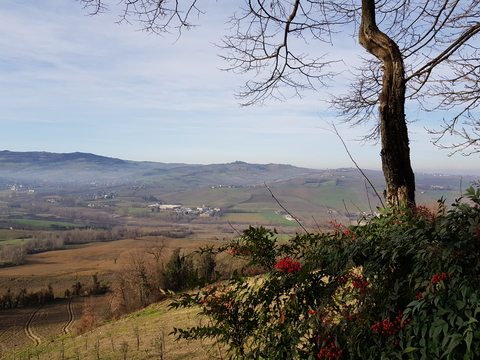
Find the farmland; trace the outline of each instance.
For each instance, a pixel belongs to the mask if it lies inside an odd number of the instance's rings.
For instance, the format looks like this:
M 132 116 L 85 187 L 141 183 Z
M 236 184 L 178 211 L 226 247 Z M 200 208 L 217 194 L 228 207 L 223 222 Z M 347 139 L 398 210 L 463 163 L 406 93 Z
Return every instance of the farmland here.
M 184 254 L 192 254 L 201 247 L 227 244 L 249 225 L 275 228 L 283 239 L 303 230 L 298 223 L 309 230 L 330 230 L 329 221 L 336 220 L 345 224 L 353 223 L 366 214 L 374 213 L 380 204 L 377 195 L 383 192 L 383 178 L 380 172 L 366 171 L 374 189 L 356 169 L 317 170 L 297 168 L 288 165 L 235 163 L 214 165 L 201 165 L 134 163 L 95 158 L 99 164 L 88 166 L 83 162 L 62 162 L 60 157 L 55 157 L 56 172 L 49 164 L 47 155 L 42 154 L 42 163 L 34 163 L 30 168 L 23 157 L 22 172 L 11 163 L 0 171 L 13 171 L 22 177 L 0 179 L 0 295 L 5 310 L 0 310 L 0 351 L 8 360 L 17 352 L 26 356 L 27 348 L 31 355 L 50 352 L 60 359 L 63 350 L 70 358 L 93 357 L 93 347 L 84 336 L 74 336 L 82 322 L 90 297 L 101 313 L 96 315 L 101 323 L 112 316 L 111 297 L 119 278 L 143 261 L 158 256 L 157 261 L 164 265 L 177 248 Z M 167 304 L 162 302 L 138 313 L 138 318 L 122 317 L 121 330 L 107 322 L 96 331 L 99 339 L 98 345 L 105 353 L 109 347 L 120 359 L 120 342 L 113 345 L 112 338 L 105 333 L 118 332 L 134 346 L 135 337 L 131 327 L 143 326 L 145 331 L 155 329 L 159 317 L 170 326 L 182 316 L 192 316 L 187 320 L 194 324 L 197 319 L 194 313 L 166 312 Z M 419 205 L 430 205 L 442 196 L 449 202 L 460 194 L 460 186 L 478 178 L 462 178 L 449 175 L 418 174 L 417 196 Z M 187 356 L 198 350 L 195 359 L 207 358 L 201 344 L 189 345 L 189 353 L 166 337 L 172 356 Z M 155 335 L 143 335 L 142 351 L 135 351 L 135 358 L 153 358 Z M 216 260 L 217 269 L 226 277 L 239 265 L 220 255 Z M 28 303 L 29 296 L 34 299 L 33 292 L 44 293 L 51 288 L 55 301 Z M 170 204 L 193 210 L 180 213 L 169 207 L 159 207 Z M 108 295 L 96 295 L 92 290 L 95 286 L 106 289 Z M 219 209 L 213 213 L 204 213 L 195 210 L 202 207 Z M 3 301 L 9 293 L 20 306 Z M 50 340 L 62 335 L 61 340 Z M 69 173 L 77 176 L 68 178 Z
M 75 332 L 79 325 L 79 320 L 82 316 L 87 297 L 76 297 L 64 298 L 64 291 L 71 288 L 77 282 L 87 285 L 91 282 L 92 275 L 96 274 L 101 282 L 107 284 L 111 282 L 116 271 L 122 271 L 127 266 L 131 255 L 135 250 L 146 246 L 154 240 L 148 237 L 143 239 L 128 239 L 102 243 L 96 243 L 86 244 L 73 249 L 60 250 L 28 255 L 25 265 L 1 269 L 0 274 L 0 295 L 4 295 L 7 288 L 13 293 L 17 293 L 22 289 L 37 291 L 49 285 L 53 288 L 57 300 L 43 304 L 35 305 L 7 310 L 0 310 L 0 354 L 11 354 L 15 347 L 44 344 L 54 337 Z M 175 248 L 181 247 L 185 252 L 191 252 L 197 250 L 200 246 L 217 245 L 222 242 L 200 239 L 166 239 L 163 257 L 167 258 Z M 96 308 L 103 308 L 104 317 L 108 318 L 108 304 L 105 296 L 98 296 L 94 298 Z
M 24 225 L 28 227 L 37 228 L 43 228 L 47 229 L 58 228 L 76 228 L 80 227 L 79 225 L 71 223 L 40 220 L 24 219 L 15 219 L 11 220 L 12 223 L 16 223 L 20 225 Z

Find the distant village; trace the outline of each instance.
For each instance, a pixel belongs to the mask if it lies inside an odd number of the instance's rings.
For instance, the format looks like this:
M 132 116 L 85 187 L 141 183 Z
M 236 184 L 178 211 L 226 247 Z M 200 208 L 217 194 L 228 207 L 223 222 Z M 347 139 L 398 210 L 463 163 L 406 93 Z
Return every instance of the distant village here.
M 217 207 L 214 208 L 204 205 L 200 207 L 186 207 L 181 205 L 177 205 L 161 204 L 158 203 L 154 204 L 148 205 L 152 212 L 154 211 L 167 210 L 171 210 L 175 211 L 178 215 L 190 215 L 202 217 L 208 217 L 212 216 L 221 211 L 221 209 Z

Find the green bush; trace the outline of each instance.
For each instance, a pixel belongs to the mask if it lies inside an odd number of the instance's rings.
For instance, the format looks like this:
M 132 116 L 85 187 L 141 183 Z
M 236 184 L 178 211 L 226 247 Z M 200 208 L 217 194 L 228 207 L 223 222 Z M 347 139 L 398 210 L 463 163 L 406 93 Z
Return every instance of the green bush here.
M 208 338 L 226 344 L 231 359 L 480 359 L 480 295 L 480 191 L 469 188 L 465 199 L 458 199 L 447 212 L 441 200 L 439 214 L 433 214 L 425 207 L 388 209 L 362 226 L 345 227 L 333 220 L 331 233 L 297 235 L 287 243 L 278 243 L 275 232 L 262 228 L 251 228 L 229 246 L 218 249 L 250 260 L 246 268 L 234 274 L 228 285 L 206 287 L 196 294 L 185 294 L 170 306 L 201 306 L 203 314 L 212 320 L 198 327 L 174 330 L 177 337 L 189 339 Z M 265 274 L 252 276 L 249 270 L 261 266 Z
M 167 290 L 174 291 L 178 291 L 186 289 L 190 280 L 191 280 L 194 274 L 193 263 L 190 257 L 186 255 L 180 253 L 181 249 L 177 247 L 173 252 L 169 260 L 166 264 L 163 272 L 162 283 L 162 287 Z

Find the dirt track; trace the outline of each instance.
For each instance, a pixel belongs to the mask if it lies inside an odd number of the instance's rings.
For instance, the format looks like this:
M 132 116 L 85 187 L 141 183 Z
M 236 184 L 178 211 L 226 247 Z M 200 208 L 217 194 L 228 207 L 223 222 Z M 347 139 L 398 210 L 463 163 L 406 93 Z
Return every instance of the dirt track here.
M 74 300 L 73 296 L 68 302 L 66 308 L 67 306 L 67 311 L 69 315 L 68 321 L 65 324 L 62 328 L 62 333 L 67 334 L 71 332 L 71 329 L 73 324 L 75 320 L 75 314 L 74 309 L 72 304 Z
M 73 329 L 77 318 L 74 314 L 80 314 L 83 303 L 83 299 L 79 298 L 72 298 L 70 299 L 58 299 L 53 302 L 25 308 L 6 310 L 0 311 L 0 355 L 13 351 L 16 347 L 20 347 L 26 345 L 38 345 L 52 337 L 71 332 Z
M 24 329 L 26 336 L 38 346 L 41 342 L 41 338 L 39 337 L 33 332 L 32 327 L 32 323 L 36 315 L 41 309 L 44 305 L 45 304 L 41 304 L 39 308 L 32 312 L 27 321 L 25 324 Z

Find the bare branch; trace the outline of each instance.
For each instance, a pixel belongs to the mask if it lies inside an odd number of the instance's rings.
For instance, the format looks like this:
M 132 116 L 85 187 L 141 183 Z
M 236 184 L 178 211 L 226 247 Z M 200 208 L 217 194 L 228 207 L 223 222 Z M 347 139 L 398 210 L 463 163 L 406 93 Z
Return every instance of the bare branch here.
M 297 222 L 297 224 L 306 232 L 304 233 L 309 233 L 301 223 L 298 218 L 292 215 L 280 202 L 275 196 L 270 188 L 270 186 L 269 188 L 265 182 L 264 184 L 266 188 L 267 188 L 271 195 L 280 207 Z
M 374 191 L 377 197 L 382 205 L 383 208 L 385 208 L 385 205 L 382 199 L 376 190 L 376 189 L 370 180 L 356 162 L 352 155 L 351 154 L 342 137 L 339 133 L 334 123 L 330 123 L 330 127 L 331 126 L 333 130 L 332 132 L 335 133 L 342 143 L 348 155 L 355 166 L 361 173 L 364 177 L 365 179 L 370 185 Z
M 248 0 L 247 9 L 241 14 L 235 14 L 231 19 L 233 34 L 224 38 L 220 46 L 225 52 L 220 56 L 231 65 L 224 70 L 242 73 L 253 72 L 255 77 L 244 85 L 237 95 L 242 100 L 247 99 L 243 105 L 250 105 L 256 103 L 262 103 L 268 99 L 284 100 L 286 97 L 283 91 L 288 88 L 293 90 L 293 96 L 301 96 L 301 92 L 305 90 L 314 90 L 327 85 L 325 80 L 330 80 L 335 74 L 330 69 L 331 65 L 340 61 L 335 59 L 329 60 L 327 53 L 316 57 L 312 57 L 302 51 L 307 43 L 306 32 L 313 39 L 328 44 L 332 42 L 331 37 L 333 33 L 332 26 L 346 23 L 350 21 L 345 14 L 339 13 L 333 16 L 331 10 L 332 3 L 325 1 L 308 1 L 296 0 L 291 4 L 285 1 Z M 267 77 L 259 78 L 261 73 L 266 73 Z
M 189 0 L 185 1 L 175 0 L 119 0 L 121 1 L 113 5 L 124 7 L 122 11 L 119 15 L 118 23 L 135 23 L 139 25 L 140 30 L 159 35 L 171 32 L 171 29 L 176 29 L 180 35 L 183 29 L 190 29 L 197 26 L 189 21 L 194 12 L 197 16 L 203 12 L 197 7 L 197 0 Z M 90 15 L 94 16 L 105 12 L 109 10 L 110 6 L 105 0 L 76 0 L 80 2 Z

